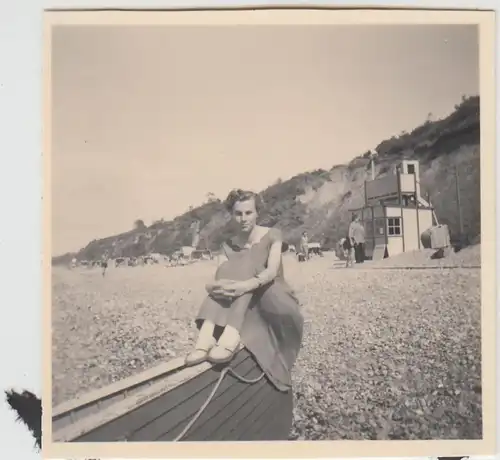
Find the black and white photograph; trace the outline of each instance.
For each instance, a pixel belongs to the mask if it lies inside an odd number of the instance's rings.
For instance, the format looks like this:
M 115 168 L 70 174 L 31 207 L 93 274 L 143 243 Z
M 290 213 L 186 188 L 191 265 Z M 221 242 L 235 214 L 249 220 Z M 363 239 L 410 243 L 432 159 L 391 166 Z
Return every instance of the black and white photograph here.
M 50 304 L 51 441 L 68 445 L 87 443 L 180 443 L 206 441 L 282 441 L 299 446 L 302 441 L 360 441 L 468 441 L 492 445 L 494 422 L 493 370 L 485 370 L 485 335 L 494 320 L 494 231 L 495 195 L 487 195 L 484 176 L 493 164 L 492 143 L 484 144 L 485 108 L 484 60 L 481 11 L 468 17 L 450 12 L 441 22 L 429 11 L 426 21 L 397 20 L 386 10 L 387 21 L 369 20 L 370 11 L 358 11 L 359 20 L 311 21 L 272 24 L 272 11 L 260 12 L 261 23 L 223 19 L 218 23 L 107 20 L 108 16 L 76 22 L 55 19 L 50 28 Z M 408 456 L 411 443 L 398 452 Z

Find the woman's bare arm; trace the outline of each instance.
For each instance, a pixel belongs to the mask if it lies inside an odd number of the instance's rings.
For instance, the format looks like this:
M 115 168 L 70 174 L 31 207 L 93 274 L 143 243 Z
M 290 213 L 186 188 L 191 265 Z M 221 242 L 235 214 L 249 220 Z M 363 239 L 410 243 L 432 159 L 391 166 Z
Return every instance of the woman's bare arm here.
M 281 265 L 282 259 L 282 240 L 277 240 L 272 243 L 270 250 L 267 263 L 267 267 L 263 271 L 258 274 L 258 278 L 261 286 L 269 283 L 273 281 L 277 276 Z
M 264 285 L 271 283 L 277 276 L 279 271 L 282 260 L 282 239 L 275 239 L 272 244 L 270 248 L 267 264 L 267 267 L 256 276 L 248 281 L 248 288 L 247 292 L 253 291 Z

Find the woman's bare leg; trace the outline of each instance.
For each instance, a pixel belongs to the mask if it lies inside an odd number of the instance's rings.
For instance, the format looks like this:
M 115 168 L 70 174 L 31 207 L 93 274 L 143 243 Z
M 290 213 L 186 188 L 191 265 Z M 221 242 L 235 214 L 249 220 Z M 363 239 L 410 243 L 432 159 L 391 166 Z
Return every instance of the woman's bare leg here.
M 253 297 L 253 293 L 247 293 L 233 300 L 230 305 L 227 317 L 226 326 L 215 347 L 210 350 L 209 357 L 212 362 L 226 362 L 231 359 L 240 342 L 240 333 L 245 317 L 248 308 Z M 237 282 L 247 280 L 256 275 L 256 270 L 253 264 L 247 263 L 236 265 L 227 263 L 220 266 L 217 271 L 215 277 L 215 281 L 228 280 Z
M 205 319 L 199 331 L 199 332 L 195 348 L 202 350 L 207 350 L 207 345 L 209 346 L 213 343 L 214 339 L 213 333 L 214 333 L 215 324 L 211 321 Z
M 212 348 L 209 355 L 210 359 L 215 362 L 225 362 L 231 359 L 239 344 L 241 339 L 240 332 L 248 309 L 253 296 L 253 293 L 248 293 L 239 297 L 231 304 L 229 318 L 222 334 L 217 342 L 216 347 Z

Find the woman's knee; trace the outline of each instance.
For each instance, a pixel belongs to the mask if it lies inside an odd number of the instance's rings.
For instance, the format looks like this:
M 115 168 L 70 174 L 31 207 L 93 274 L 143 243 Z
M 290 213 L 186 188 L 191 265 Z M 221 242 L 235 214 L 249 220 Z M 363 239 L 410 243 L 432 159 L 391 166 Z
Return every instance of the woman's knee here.
M 245 281 L 251 278 L 256 275 L 255 270 L 251 267 L 241 267 L 235 267 L 229 268 L 229 267 L 222 269 L 217 270 L 215 277 L 216 280 L 225 279 L 229 279 L 235 281 Z

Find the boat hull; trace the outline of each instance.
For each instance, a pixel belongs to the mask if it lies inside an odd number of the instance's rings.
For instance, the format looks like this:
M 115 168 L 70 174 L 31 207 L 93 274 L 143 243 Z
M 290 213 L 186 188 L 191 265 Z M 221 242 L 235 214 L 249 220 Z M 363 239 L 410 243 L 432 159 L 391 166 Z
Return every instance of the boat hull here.
M 146 386 L 136 391 L 124 389 L 125 394 L 112 406 L 94 401 L 94 410 L 88 411 L 87 423 L 84 416 L 76 417 L 75 423 L 61 421 L 63 417 L 69 418 L 69 411 L 53 418 L 54 438 L 72 442 L 149 442 L 188 441 L 268 441 L 287 440 L 293 420 L 293 391 L 284 392 L 277 390 L 266 377 L 250 353 L 243 347 L 232 360 L 230 367 L 241 379 L 229 372 L 225 374 L 211 400 L 202 412 L 198 413 L 213 391 L 225 366 L 205 366 L 191 376 L 171 386 L 168 381 L 180 375 L 177 371 L 162 378 L 156 378 L 155 383 L 143 382 Z M 177 439 L 194 417 L 198 417 L 181 439 Z M 151 390 L 155 385 L 158 390 Z M 161 392 L 162 385 L 166 390 Z

